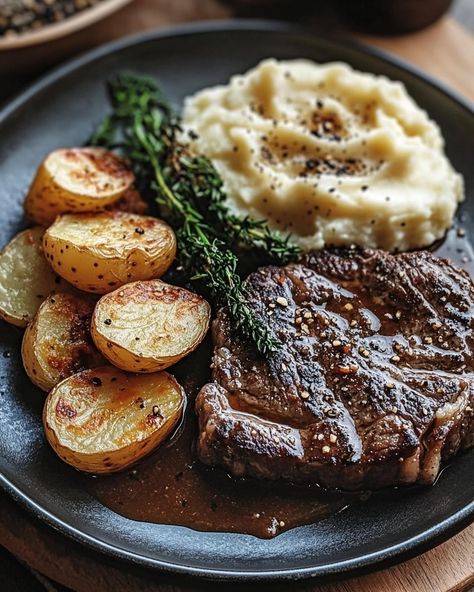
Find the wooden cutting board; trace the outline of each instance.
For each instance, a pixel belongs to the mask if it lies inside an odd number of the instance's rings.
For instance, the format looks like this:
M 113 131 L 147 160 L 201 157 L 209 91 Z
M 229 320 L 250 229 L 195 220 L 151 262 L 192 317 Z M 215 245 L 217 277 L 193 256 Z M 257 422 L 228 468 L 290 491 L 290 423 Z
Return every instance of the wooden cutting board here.
M 33 518 L 4 494 L 0 492 L 0 543 L 35 569 L 78 592 L 183 592 L 234 589 L 226 585 L 213 585 L 158 576 L 145 571 L 122 566 L 65 538 Z M 313 582 L 291 584 L 293 592 L 462 592 L 474 585 L 474 524 L 449 541 L 420 556 L 388 569 L 338 582 L 317 585 Z M 443 81 L 469 99 L 474 100 L 474 78 L 473 73 L 474 37 L 448 17 L 432 27 L 414 35 L 396 38 L 362 38 L 365 42 L 391 51 Z M 231 16 L 230 10 L 214 0 L 135 0 L 132 4 L 102 23 L 61 42 L 48 50 L 65 54 L 80 46 L 91 47 L 120 36 L 173 23 L 200 18 L 222 18 Z M 281 587 L 271 586 L 272 592 L 287 590 L 288 586 Z M 245 591 L 250 591 L 252 586 L 245 586 Z M 39 57 L 42 50 L 35 50 Z M 266 587 L 258 585 L 259 591 Z

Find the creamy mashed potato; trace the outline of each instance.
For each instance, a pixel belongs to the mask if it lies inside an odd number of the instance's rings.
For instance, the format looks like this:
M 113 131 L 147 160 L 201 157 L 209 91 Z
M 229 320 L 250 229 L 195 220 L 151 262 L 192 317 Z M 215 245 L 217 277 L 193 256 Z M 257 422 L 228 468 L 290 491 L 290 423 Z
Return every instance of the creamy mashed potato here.
M 234 76 L 226 86 L 205 89 L 186 100 L 183 116 L 185 128 L 198 134 L 191 142 L 194 149 L 212 160 L 223 179 L 230 206 L 237 212 L 268 220 L 269 226 L 291 232 L 294 240 L 305 249 L 321 248 L 326 244 L 357 244 L 391 250 L 402 250 L 426 246 L 442 236 L 451 225 L 458 202 L 463 199 L 463 182 L 444 154 L 444 143 L 438 127 L 411 99 L 403 85 L 380 76 L 357 72 L 343 63 L 316 64 L 308 61 L 284 61 L 266 60 L 244 75 Z

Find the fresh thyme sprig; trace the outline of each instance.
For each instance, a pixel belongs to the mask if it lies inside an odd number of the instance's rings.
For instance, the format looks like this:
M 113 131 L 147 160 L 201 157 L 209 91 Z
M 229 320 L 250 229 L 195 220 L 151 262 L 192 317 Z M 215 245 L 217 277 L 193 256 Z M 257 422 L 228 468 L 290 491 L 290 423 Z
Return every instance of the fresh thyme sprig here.
M 162 211 L 162 215 L 174 226 L 177 235 L 179 263 L 189 279 L 202 281 L 218 305 L 226 305 L 236 326 L 244 335 L 253 340 L 261 354 L 267 354 L 276 350 L 280 344 L 264 321 L 257 316 L 249 304 L 245 284 L 237 273 L 238 258 L 236 252 L 240 249 L 256 249 L 265 255 L 267 261 L 283 263 L 295 258 L 300 251 L 277 232 L 269 229 L 265 222 L 247 217 L 241 218 L 230 212 L 226 204 L 222 181 L 209 159 L 195 155 L 180 140 L 181 130 L 178 119 L 164 98 L 155 82 L 145 77 L 128 74 L 119 74 L 110 81 L 108 89 L 113 111 L 102 123 L 90 139 L 90 143 L 120 150 L 131 161 L 140 187 L 152 192 Z

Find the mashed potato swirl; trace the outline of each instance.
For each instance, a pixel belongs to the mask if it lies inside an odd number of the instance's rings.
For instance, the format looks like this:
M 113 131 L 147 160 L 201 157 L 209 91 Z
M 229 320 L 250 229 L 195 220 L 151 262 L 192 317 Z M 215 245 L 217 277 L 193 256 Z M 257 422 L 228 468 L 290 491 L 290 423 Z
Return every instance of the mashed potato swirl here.
M 441 237 L 451 225 L 458 202 L 463 199 L 463 178 L 454 171 L 444 152 L 444 143 L 439 128 L 411 98 L 402 84 L 382 77 L 358 72 L 343 63 L 316 64 L 308 61 L 276 61 L 270 58 L 243 75 L 234 76 L 227 85 L 202 90 L 186 100 L 183 116 L 185 130 L 193 130 L 191 146 L 212 160 L 223 180 L 230 206 L 239 213 L 267 219 L 270 226 L 292 233 L 292 239 L 305 249 L 317 249 L 329 244 L 356 244 L 390 250 L 405 250 L 429 245 Z

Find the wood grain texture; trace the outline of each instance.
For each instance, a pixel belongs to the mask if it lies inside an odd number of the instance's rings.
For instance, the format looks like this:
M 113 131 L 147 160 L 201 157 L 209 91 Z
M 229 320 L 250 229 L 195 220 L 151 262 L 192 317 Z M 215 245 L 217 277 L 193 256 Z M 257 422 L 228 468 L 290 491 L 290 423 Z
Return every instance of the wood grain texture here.
M 119 565 L 110 559 L 74 543 L 34 519 L 4 494 L 0 492 L 0 543 L 34 568 L 51 578 L 79 592 L 196 592 L 216 590 L 253 590 L 249 585 L 242 588 L 225 585 L 218 586 L 156 575 L 149 572 Z M 388 569 L 334 583 L 317 584 L 310 582 L 290 585 L 293 592 L 463 592 L 474 585 L 474 524 L 449 541 L 420 556 Z M 420 67 L 470 99 L 474 99 L 474 78 L 473 73 L 474 37 L 447 17 L 428 29 L 415 35 L 392 38 L 362 37 L 363 41 L 385 49 Z M 230 10 L 214 0 L 136 0 L 107 20 L 85 31 L 35 51 L 36 63 L 47 63 L 47 56 L 58 55 L 65 56 L 124 35 L 182 21 L 210 18 L 224 18 L 230 16 Z M 26 62 L 33 68 L 35 61 L 25 52 L 12 57 L 8 64 L 12 72 Z M 289 586 L 259 586 L 257 590 L 288 590 Z

